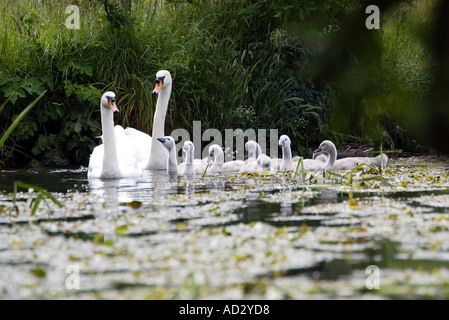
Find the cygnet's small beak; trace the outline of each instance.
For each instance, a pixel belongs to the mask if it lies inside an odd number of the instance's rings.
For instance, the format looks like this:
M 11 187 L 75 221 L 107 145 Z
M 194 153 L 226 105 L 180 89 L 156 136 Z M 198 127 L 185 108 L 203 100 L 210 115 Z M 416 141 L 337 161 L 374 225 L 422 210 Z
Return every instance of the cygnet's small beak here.
M 249 154 L 248 151 L 245 151 L 244 156 L 244 160 L 247 160 L 249 158 Z
M 321 147 L 319 147 L 312 153 L 317 153 L 322 151 Z
M 279 142 L 279 146 L 283 147 L 285 145 L 285 141 L 284 140 L 280 140 Z
M 209 163 L 215 158 L 213 156 L 209 155 L 209 159 L 208 157 L 207 163 Z
M 156 139 L 162 143 L 165 143 L 166 139 L 167 138 L 158 138 Z

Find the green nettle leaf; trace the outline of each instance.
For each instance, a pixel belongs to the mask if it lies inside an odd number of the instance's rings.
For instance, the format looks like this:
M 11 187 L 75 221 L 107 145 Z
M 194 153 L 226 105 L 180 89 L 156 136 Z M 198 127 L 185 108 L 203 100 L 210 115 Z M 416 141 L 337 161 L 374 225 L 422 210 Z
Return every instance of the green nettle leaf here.
M 80 73 L 81 74 L 85 74 L 89 76 L 92 76 L 93 72 L 93 70 L 91 66 L 86 64 L 81 64 L 77 66 Z
M 26 97 L 24 96 L 26 95 L 24 90 L 20 88 L 10 87 L 9 87 L 4 90 L 4 95 L 6 98 L 10 98 L 10 100 L 14 105 L 18 97 L 22 98 Z
M 42 82 L 35 78 L 28 78 L 23 82 L 22 87 L 30 94 L 32 94 L 40 92 L 44 89 L 43 86 Z

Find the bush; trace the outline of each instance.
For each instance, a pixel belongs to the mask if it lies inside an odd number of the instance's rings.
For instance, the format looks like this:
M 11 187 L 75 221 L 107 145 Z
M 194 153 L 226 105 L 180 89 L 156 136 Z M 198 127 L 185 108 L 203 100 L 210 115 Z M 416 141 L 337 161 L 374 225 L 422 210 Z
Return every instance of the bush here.
M 223 133 L 225 128 L 277 128 L 281 134 L 288 134 L 292 139 L 294 152 L 306 156 L 308 151 L 331 134 L 343 141 L 352 136 L 368 137 L 365 141 L 378 143 L 392 138 L 390 129 L 407 134 L 407 124 L 396 122 L 396 116 L 386 112 L 375 113 L 368 111 L 380 104 L 363 90 L 349 100 L 347 83 L 312 78 L 305 72 L 311 61 L 333 35 L 340 33 L 342 19 L 359 7 L 358 0 L 330 0 L 293 2 L 285 0 L 162 1 L 158 0 L 134 1 L 130 11 L 121 10 L 118 0 L 76 1 L 81 13 L 80 30 L 65 28 L 65 4 L 55 0 L 39 2 L 28 0 L 15 1 L 7 0 L 2 15 L 0 39 L 0 96 L 11 99 L 0 115 L 2 129 L 44 89 L 49 91 L 16 129 L 0 152 L 10 166 L 85 164 L 101 133 L 98 105 L 102 92 L 112 90 L 117 93 L 120 116 L 117 120 L 120 125 L 134 127 L 145 132 L 151 132 L 156 99 L 151 95 L 155 73 L 161 69 L 170 70 L 174 79 L 174 86 L 166 121 L 166 133 L 178 128 L 192 129 L 193 120 L 202 120 L 202 129 L 215 128 Z M 384 68 L 398 67 L 400 76 L 410 76 L 408 69 L 425 69 L 429 61 L 419 58 L 419 68 L 413 68 L 413 57 L 405 57 L 399 65 L 391 57 L 382 56 L 392 62 Z M 350 121 L 359 121 L 357 126 L 340 126 L 347 121 L 339 115 L 340 105 L 347 102 L 357 111 Z M 391 79 L 383 87 L 378 85 L 384 78 L 374 72 L 373 81 L 381 94 L 404 79 Z M 363 123 L 376 123 L 377 129 L 367 130 Z M 411 80 L 409 91 L 415 92 L 415 86 Z M 396 50 L 402 50 L 409 42 L 405 42 Z M 351 69 L 352 75 L 364 70 Z M 385 34 L 384 45 L 389 41 Z M 385 48 L 388 53 L 395 50 Z

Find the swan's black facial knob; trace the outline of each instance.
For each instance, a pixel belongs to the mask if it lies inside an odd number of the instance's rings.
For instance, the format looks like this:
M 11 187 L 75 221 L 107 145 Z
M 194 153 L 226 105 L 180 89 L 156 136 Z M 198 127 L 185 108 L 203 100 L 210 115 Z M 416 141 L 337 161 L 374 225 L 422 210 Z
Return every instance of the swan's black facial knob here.
M 154 90 L 153 89 L 153 94 L 158 94 L 163 86 L 164 84 L 164 82 L 165 76 L 161 76 L 163 77 L 157 77 L 155 81 L 156 84 Z

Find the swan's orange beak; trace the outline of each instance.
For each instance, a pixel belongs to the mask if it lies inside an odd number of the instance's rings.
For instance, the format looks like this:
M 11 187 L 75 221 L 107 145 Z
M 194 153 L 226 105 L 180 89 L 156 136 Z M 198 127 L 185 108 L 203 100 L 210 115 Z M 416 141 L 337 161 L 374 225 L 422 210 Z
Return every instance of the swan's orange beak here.
M 163 82 L 160 80 L 156 80 L 156 84 L 154 90 L 153 89 L 153 94 L 158 94 L 160 91 L 163 85 Z
M 119 111 L 116 105 L 115 99 L 110 99 L 109 102 L 109 106 L 114 113 L 120 112 Z

